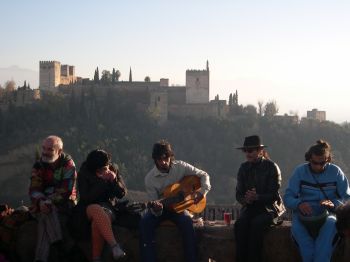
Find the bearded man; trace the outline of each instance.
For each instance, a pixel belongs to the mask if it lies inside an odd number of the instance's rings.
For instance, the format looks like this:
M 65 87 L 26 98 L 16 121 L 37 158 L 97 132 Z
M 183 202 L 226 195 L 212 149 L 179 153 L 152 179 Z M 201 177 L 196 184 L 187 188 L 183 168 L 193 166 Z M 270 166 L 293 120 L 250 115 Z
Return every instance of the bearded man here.
M 35 261 L 47 261 L 49 254 L 51 245 L 58 243 L 62 243 L 62 226 L 66 223 L 70 209 L 76 204 L 76 183 L 77 175 L 74 162 L 71 157 L 63 152 L 63 143 L 61 138 L 57 136 L 49 136 L 43 140 L 41 158 L 33 164 L 31 176 L 31 181 L 29 189 L 29 195 L 32 203 L 31 210 L 38 222 L 38 237 L 35 257 Z

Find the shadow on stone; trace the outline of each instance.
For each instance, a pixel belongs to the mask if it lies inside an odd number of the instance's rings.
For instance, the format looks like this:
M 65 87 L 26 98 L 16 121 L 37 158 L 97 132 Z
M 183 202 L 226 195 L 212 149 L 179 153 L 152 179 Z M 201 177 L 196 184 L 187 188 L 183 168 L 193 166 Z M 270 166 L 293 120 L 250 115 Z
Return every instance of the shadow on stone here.
M 197 236 L 199 261 L 202 262 L 214 261 L 219 262 L 230 262 L 234 261 L 235 249 L 233 234 L 233 226 L 228 227 L 218 223 L 196 228 Z M 272 227 L 265 238 L 264 247 L 264 261 L 269 262 L 292 262 L 301 261 L 297 248 L 292 239 L 290 233 L 290 222 L 285 222 L 281 225 L 276 227 Z M 181 237 L 179 232 L 175 226 L 162 226 L 157 229 L 157 238 L 156 236 L 158 261 L 163 262 L 175 262 L 184 261 L 184 257 Z M 34 258 L 34 254 L 36 239 L 36 221 L 30 221 L 19 227 L 16 249 L 18 261 L 25 262 L 32 262 Z M 139 232 L 135 229 L 131 230 L 122 227 L 114 226 L 114 230 L 117 240 L 126 252 L 128 256 L 122 261 L 140 261 L 139 246 Z M 68 252 L 66 261 L 83 261 L 91 257 L 91 244 L 88 240 L 84 242 L 80 242 Z M 349 239 L 340 243 L 335 251 L 332 262 L 350 261 L 350 246 Z M 110 250 L 106 244 L 103 254 L 103 261 L 113 261 Z

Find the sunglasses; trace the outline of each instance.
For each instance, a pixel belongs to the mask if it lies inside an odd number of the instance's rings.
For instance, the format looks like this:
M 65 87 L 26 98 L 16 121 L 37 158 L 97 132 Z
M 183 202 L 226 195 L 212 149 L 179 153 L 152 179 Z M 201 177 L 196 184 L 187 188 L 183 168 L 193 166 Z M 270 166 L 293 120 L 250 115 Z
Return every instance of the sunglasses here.
M 257 148 L 245 148 L 241 150 L 243 151 L 241 152 L 247 153 L 251 153 L 257 150 Z
M 312 160 L 310 160 L 310 163 L 314 165 L 323 166 L 329 161 L 323 161 L 319 162 Z

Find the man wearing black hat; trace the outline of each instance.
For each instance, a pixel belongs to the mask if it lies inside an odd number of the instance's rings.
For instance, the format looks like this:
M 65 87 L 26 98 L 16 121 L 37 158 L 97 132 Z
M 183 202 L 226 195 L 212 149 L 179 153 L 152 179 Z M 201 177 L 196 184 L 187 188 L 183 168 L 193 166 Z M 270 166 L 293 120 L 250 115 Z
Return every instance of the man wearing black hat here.
M 238 202 L 242 205 L 240 215 L 235 224 L 234 228 L 236 247 L 236 261 L 240 262 L 247 261 L 262 261 L 261 253 L 264 235 L 270 225 L 277 222 L 277 218 L 285 211 L 280 195 L 278 191 L 281 184 L 281 173 L 277 164 L 270 160 L 267 153 L 264 149 L 266 146 L 262 144 L 259 136 L 253 135 L 245 138 L 243 146 L 238 148 L 244 153 L 247 161 L 241 164 L 237 175 L 236 198 Z

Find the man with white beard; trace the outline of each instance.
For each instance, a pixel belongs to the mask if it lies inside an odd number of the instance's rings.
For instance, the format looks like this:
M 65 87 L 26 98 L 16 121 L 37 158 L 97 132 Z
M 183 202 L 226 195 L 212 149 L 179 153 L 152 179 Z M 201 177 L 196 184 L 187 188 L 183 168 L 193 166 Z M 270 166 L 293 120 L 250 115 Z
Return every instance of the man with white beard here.
M 63 143 L 61 138 L 57 136 L 50 136 L 45 138 L 42 144 L 42 149 L 41 158 L 35 162 L 32 169 L 29 193 L 32 203 L 31 210 L 38 221 L 38 237 L 35 257 L 35 261 L 47 261 L 49 255 L 51 244 L 62 244 L 62 224 L 66 223 L 70 209 L 76 204 L 76 183 L 77 175 L 74 162 L 71 157 L 63 152 Z

